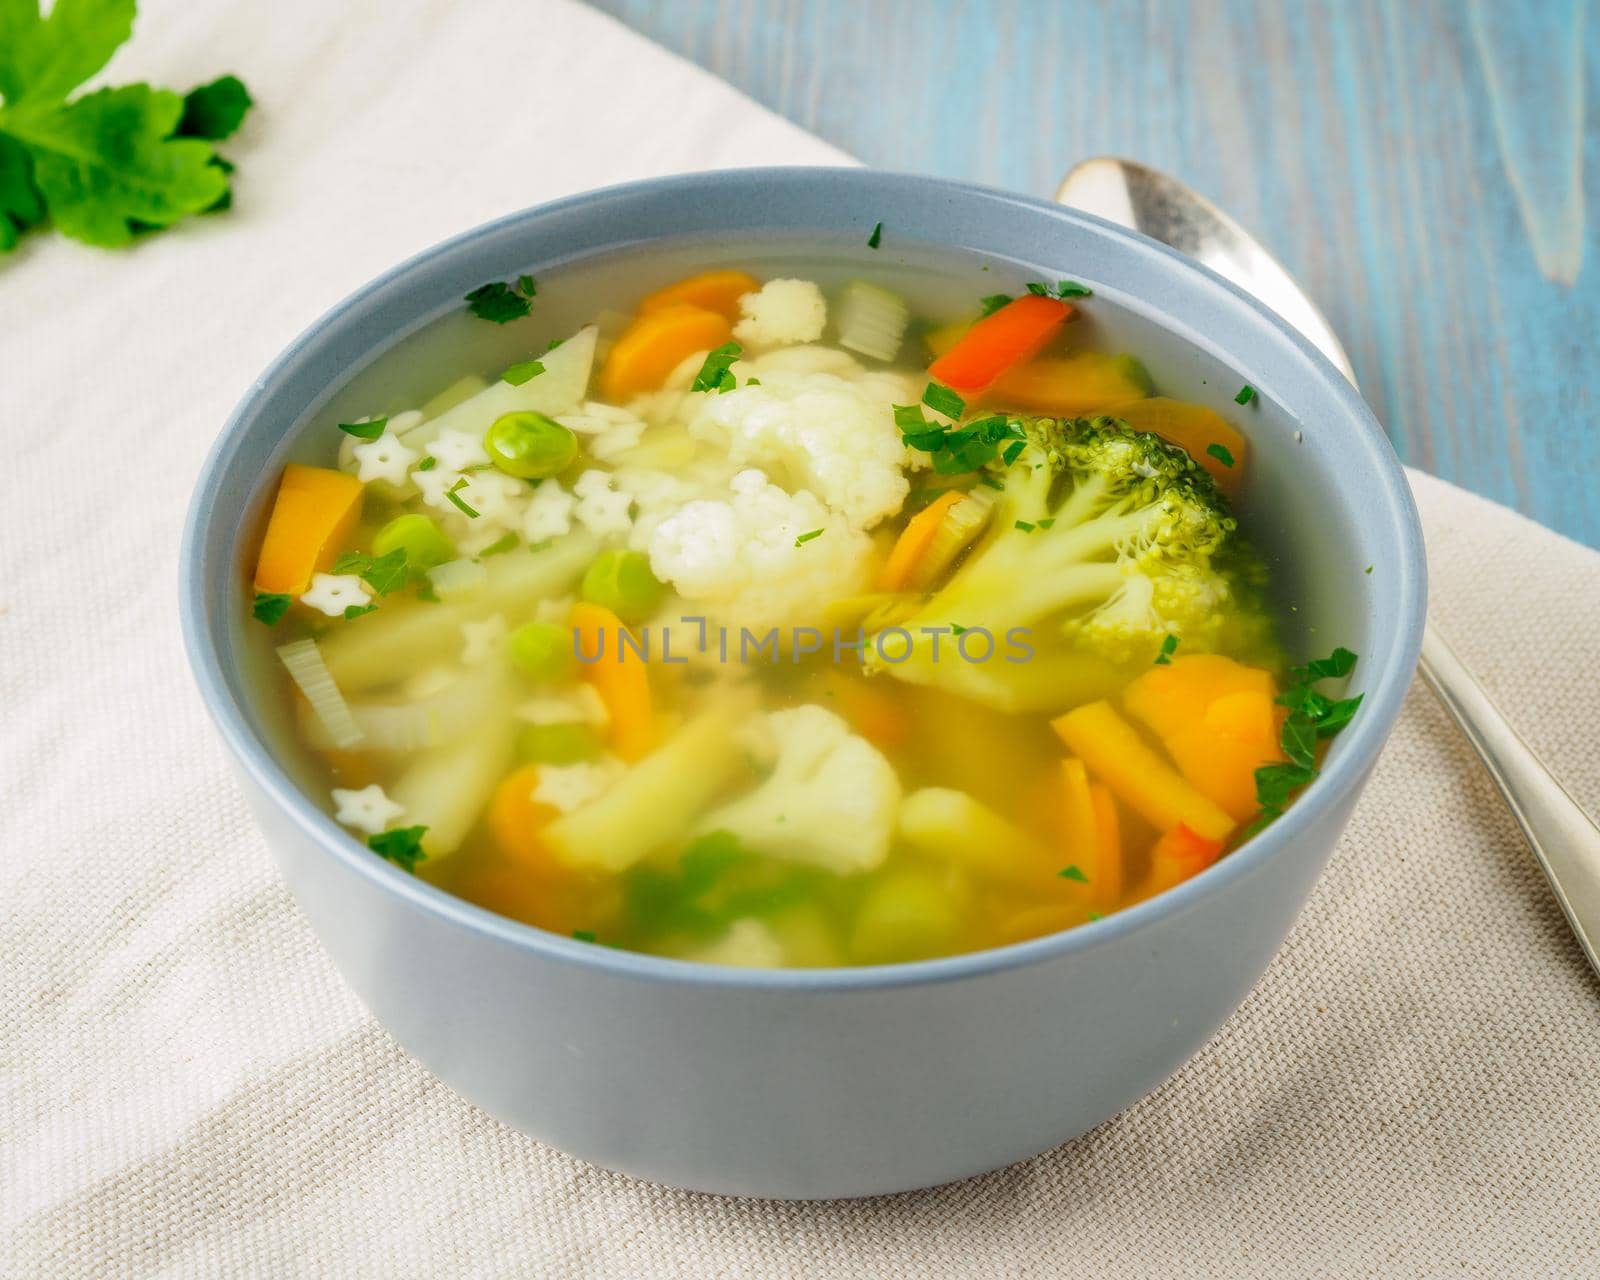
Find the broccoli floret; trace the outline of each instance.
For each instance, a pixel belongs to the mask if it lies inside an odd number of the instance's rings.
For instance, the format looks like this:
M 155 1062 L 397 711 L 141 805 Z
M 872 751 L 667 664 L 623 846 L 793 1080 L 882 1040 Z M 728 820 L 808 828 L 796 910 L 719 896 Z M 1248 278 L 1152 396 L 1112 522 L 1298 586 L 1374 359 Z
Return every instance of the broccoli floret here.
M 1091 419 L 1016 419 L 1023 441 L 1010 463 L 992 462 L 985 479 L 1000 481 L 999 505 L 986 538 L 976 545 L 949 581 L 903 626 L 912 638 L 908 657 L 904 637 L 883 635 L 868 648 L 867 666 L 909 681 L 945 687 L 1005 710 L 1043 709 L 1079 699 L 1083 681 L 1061 680 L 1075 665 L 1114 688 L 1132 666 L 1150 663 L 1171 635 L 1188 653 L 1270 645 L 1270 627 L 1259 597 L 1264 574 L 1211 477 L 1187 452 L 1109 417 Z M 998 639 L 1024 628 L 1033 660 L 1012 662 L 996 656 L 979 665 L 959 657 L 949 636 L 979 626 Z

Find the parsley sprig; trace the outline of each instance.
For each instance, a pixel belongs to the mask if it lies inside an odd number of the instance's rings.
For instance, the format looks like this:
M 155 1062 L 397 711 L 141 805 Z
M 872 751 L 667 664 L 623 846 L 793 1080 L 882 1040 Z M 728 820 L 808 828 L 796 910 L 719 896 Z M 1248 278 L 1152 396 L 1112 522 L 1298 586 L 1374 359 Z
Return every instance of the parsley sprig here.
M 369 836 L 367 843 L 373 851 L 407 871 L 414 873 L 417 863 L 427 857 L 421 846 L 422 838 L 428 829 L 426 825 L 419 825 L 394 829 Z
M 1315 763 L 1316 743 L 1335 734 L 1349 723 L 1362 703 L 1363 694 L 1348 698 L 1329 698 L 1315 687 L 1323 680 L 1347 677 L 1354 669 L 1359 658 L 1351 651 L 1339 646 L 1329 656 L 1292 669 L 1288 685 L 1276 701 L 1288 710 L 1279 738 L 1287 761 L 1263 766 L 1255 771 L 1257 799 L 1261 812 L 1248 832 L 1253 835 L 1281 815 L 1294 793 L 1320 775 Z
M 1084 298 L 1094 295 L 1092 289 L 1078 282 L 1069 280 L 1061 280 L 1054 285 L 1037 281 L 1027 283 L 1026 288 L 1028 292 L 1039 296 L 1054 297 L 1059 299 Z
M 724 393 L 737 389 L 737 379 L 730 369 L 742 353 L 742 346 L 738 342 L 730 341 L 716 348 L 709 353 L 691 385 L 691 391 Z
M 472 315 L 497 324 L 504 324 L 530 315 L 533 299 L 537 292 L 536 282 L 530 275 L 522 274 L 511 283 L 495 281 L 479 286 L 464 296 Z
M 105 88 L 71 97 L 75 89 L 96 75 L 131 34 L 137 0 L 57 0 L 46 17 L 32 0 L 13 0 L 0 8 L 0 253 L 12 250 L 24 232 L 48 219 L 65 235 L 96 246 L 122 247 L 138 234 L 172 225 L 187 216 L 230 206 L 230 165 L 212 145 L 234 133 L 251 105 L 250 94 L 235 76 L 226 76 L 183 95 L 142 84 Z

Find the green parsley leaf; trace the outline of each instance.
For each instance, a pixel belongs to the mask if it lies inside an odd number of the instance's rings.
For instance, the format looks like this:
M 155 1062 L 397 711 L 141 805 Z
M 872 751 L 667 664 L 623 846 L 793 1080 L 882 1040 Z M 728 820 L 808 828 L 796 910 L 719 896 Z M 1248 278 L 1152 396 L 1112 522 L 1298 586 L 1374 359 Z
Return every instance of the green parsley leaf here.
M 794 544 L 797 548 L 808 542 L 818 538 L 823 535 L 824 530 L 819 528 L 802 533 L 795 538 Z
M 333 567 L 334 572 L 339 574 L 356 573 L 379 595 L 386 595 L 405 586 L 411 575 L 404 547 L 396 549 L 380 557 L 372 557 L 360 552 L 347 552 L 338 557 Z
M 14 248 L 22 232 L 42 221 L 45 212 L 42 198 L 34 186 L 32 178 L 32 166 L 27 149 L 0 132 L 0 253 Z
M 1088 883 L 1088 876 L 1076 865 L 1069 865 L 1057 873 L 1060 878 L 1081 883 Z
M 761 384 L 759 378 L 752 377 L 747 379 L 746 386 L 751 387 L 760 386 Z
M 1037 527 L 1035 523 L 1019 519 L 1014 521 L 1014 528 L 1025 533 L 1030 533 Z
M 506 369 L 502 376 L 502 380 L 512 385 L 522 385 L 545 372 L 545 367 L 539 360 L 529 360 L 515 363 Z
M 182 114 L 175 132 L 177 136 L 192 137 L 216 141 L 227 138 L 237 130 L 254 101 L 240 79 L 230 74 L 192 90 L 184 97 Z
M 1364 569 L 1364 574 L 1371 575 L 1373 571 L 1374 566 L 1369 565 Z
M 1093 290 L 1080 283 L 1068 280 L 1061 280 L 1054 287 L 1044 282 L 1030 282 L 1025 286 L 1028 292 L 1035 295 L 1063 299 L 1092 296 Z
M 517 277 L 516 287 L 518 292 L 527 298 L 532 299 L 537 293 L 536 283 L 532 275 L 522 274 Z
M 952 623 L 949 624 L 949 628 L 952 635 L 958 636 L 964 633 L 968 628 L 963 625 Z
M 924 430 L 903 435 L 903 443 L 914 450 L 930 453 L 937 453 L 944 445 L 949 433 L 947 428 L 940 427 L 931 427 Z
M 470 518 L 477 519 L 480 513 L 459 496 L 459 490 L 465 487 L 468 482 L 465 477 L 460 477 L 450 489 L 446 491 L 445 496 L 457 509 Z
M 1056 522 L 1056 517 L 1046 517 L 1038 521 L 1038 528 L 1049 530 Z
M 1323 695 L 1314 687 L 1320 680 L 1347 676 L 1355 667 L 1358 656 L 1341 646 L 1324 659 L 1314 660 L 1291 670 L 1288 685 L 1276 701 L 1289 709 L 1279 737 L 1288 762 L 1263 766 L 1255 771 L 1257 798 L 1261 813 L 1245 834 L 1252 836 L 1280 816 L 1294 792 L 1319 776 L 1315 761 L 1316 741 L 1334 734 L 1347 725 L 1361 704 L 1363 695 L 1336 700 Z
M 980 301 L 980 318 L 985 318 L 1015 300 L 1012 295 L 1001 293 L 984 296 Z
M 1205 450 L 1206 454 L 1219 460 L 1225 467 L 1232 468 L 1235 464 L 1235 457 L 1228 448 L 1220 443 L 1212 442 Z
M 378 606 L 372 603 L 362 605 L 349 605 L 345 607 L 342 616 L 345 620 L 350 620 L 375 611 Z
M 45 96 L 25 96 L 22 107 L 10 88 L 22 73 L 8 44 L 15 6 L 0 10 L 0 57 L 11 63 L 0 70 L 0 87 L 8 102 L 0 111 L 0 132 L 10 139 L 6 201 L 8 221 L 16 228 L 15 146 L 25 149 L 31 164 L 31 187 L 57 229 L 74 238 L 105 248 L 130 244 L 137 230 L 165 226 L 214 206 L 228 192 L 228 176 L 214 163 L 215 149 L 205 139 L 173 137 L 185 105 L 178 94 L 140 84 L 100 90 L 51 106 Z M 69 5 L 74 12 L 84 8 L 83 0 Z M 5 238 L 14 241 L 15 229 Z
M 377 440 L 384 433 L 388 421 L 388 417 L 379 417 L 366 422 L 337 424 L 340 431 L 365 441 Z
M 271 626 L 282 620 L 292 603 L 292 598 L 289 594 L 256 592 L 252 607 L 252 618 L 266 625 Z
M 880 220 L 875 225 L 868 239 L 867 244 L 869 248 L 876 249 L 880 246 L 883 229 L 883 224 Z
M 478 555 L 479 560 L 512 551 L 519 545 L 520 540 L 517 534 L 513 532 L 509 532 L 483 549 Z
M 742 355 L 742 347 L 739 343 L 730 341 L 711 351 L 692 382 L 691 391 L 725 393 L 737 388 L 737 380 L 730 367 Z
M 1179 636 L 1169 633 L 1164 637 L 1158 654 L 1154 660 L 1155 665 L 1170 665 L 1171 657 L 1176 651 L 1179 645 Z
M 407 871 L 414 872 L 416 864 L 427 857 L 421 846 L 421 841 L 428 828 L 420 825 L 395 829 L 369 836 L 367 843 L 370 848 L 381 856 L 395 863 Z
M 1017 440 L 1007 445 L 1001 456 L 1003 461 L 1007 465 L 1014 463 L 1024 450 L 1026 446 L 1026 441 Z
M 529 296 L 525 296 L 503 282 L 489 282 L 474 289 L 463 297 L 473 315 L 496 324 L 503 324 L 526 317 L 532 311 Z
M 594 931 L 581 929 L 577 929 L 572 932 L 572 938 L 578 941 L 591 944 L 597 942 L 597 935 Z
M 922 397 L 922 403 L 954 421 L 960 418 L 965 409 L 965 402 L 956 392 L 937 383 L 928 382 Z
M 1235 402 L 1240 405 L 1244 405 L 1249 403 L 1258 396 L 1255 390 L 1250 384 L 1244 384 L 1234 398 Z
M 426 472 L 434 469 L 437 465 L 437 459 L 431 455 L 425 455 L 418 464 L 417 470 Z

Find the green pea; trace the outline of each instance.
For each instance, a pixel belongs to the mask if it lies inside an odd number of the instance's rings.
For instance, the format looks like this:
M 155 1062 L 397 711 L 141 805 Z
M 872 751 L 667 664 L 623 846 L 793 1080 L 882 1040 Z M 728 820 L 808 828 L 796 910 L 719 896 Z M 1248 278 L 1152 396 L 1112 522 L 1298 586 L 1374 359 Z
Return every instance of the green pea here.
M 531 679 L 544 683 L 557 682 L 569 675 L 575 664 L 572 629 L 553 623 L 534 621 L 521 626 L 511 633 L 508 640 L 509 653 L 514 664 Z
M 578 450 L 577 437 L 571 430 L 543 414 L 532 411 L 518 411 L 505 414 L 495 420 L 484 435 L 484 446 L 494 466 L 508 474 L 523 479 L 538 479 L 553 476 L 566 468 L 576 457 Z
M 373 539 L 373 554 L 380 557 L 397 549 L 404 549 L 409 564 L 420 569 L 430 568 L 456 558 L 456 549 L 451 541 L 428 516 L 420 514 L 406 514 L 391 520 L 380 529 Z
M 556 765 L 565 765 L 593 759 L 600 754 L 602 745 L 599 734 L 593 726 L 585 723 L 531 724 L 523 727 L 518 736 L 517 747 L 520 757 L 525 761 Z
M 580 590 L 583 600 L 611 609 L 624 623 L 638 622 L 649 616 L 663 600 L 666 588 L 651 571 L 647 557 L 639 551 L 612 549 L 604 552 L 591 563 L 583 578 Z

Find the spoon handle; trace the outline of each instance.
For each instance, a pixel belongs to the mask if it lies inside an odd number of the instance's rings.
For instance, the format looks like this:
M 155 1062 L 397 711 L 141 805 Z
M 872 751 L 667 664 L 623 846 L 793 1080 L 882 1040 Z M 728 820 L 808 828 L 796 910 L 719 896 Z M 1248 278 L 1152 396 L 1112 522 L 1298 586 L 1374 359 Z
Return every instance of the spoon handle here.
M 1560 784 L 1511 725 L 1431 623 L 1424 631 L 1419 671 L 1475 749 L 1508 804 L 1591 965 L 1600 973 L 1600 829 Z

